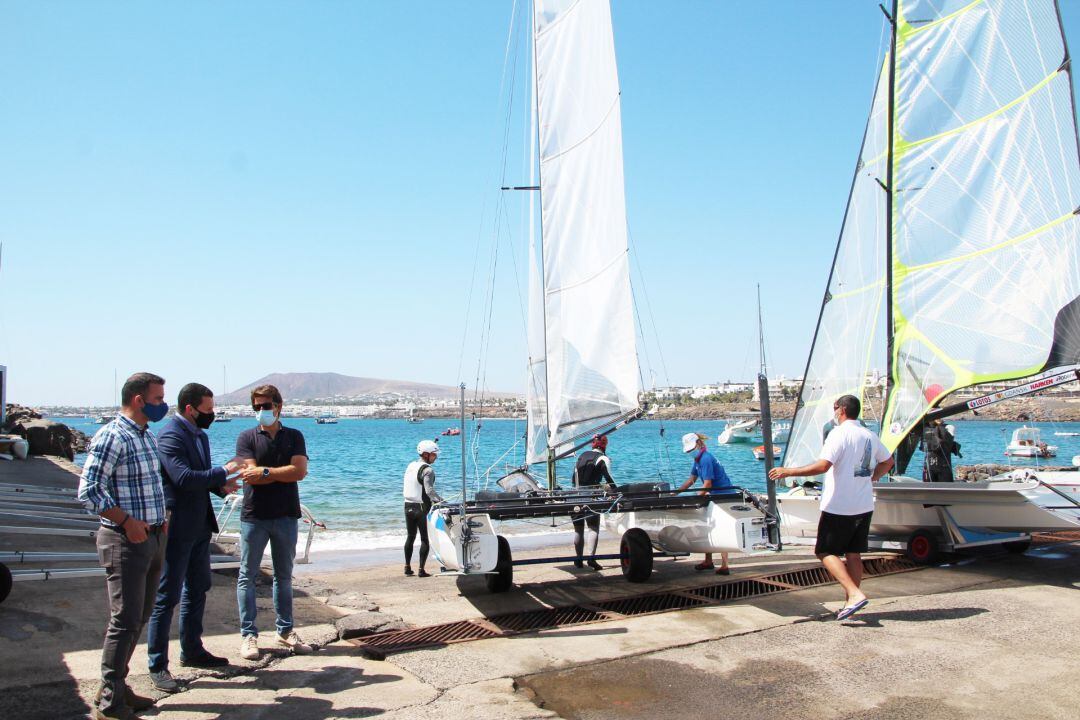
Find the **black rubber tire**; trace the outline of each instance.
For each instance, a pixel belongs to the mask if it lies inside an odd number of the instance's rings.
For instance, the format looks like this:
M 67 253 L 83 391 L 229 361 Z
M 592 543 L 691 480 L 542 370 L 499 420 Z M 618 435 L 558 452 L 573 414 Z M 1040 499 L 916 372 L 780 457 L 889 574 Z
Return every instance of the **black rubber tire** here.
M 0 563 L 0 603 L 2 603 L 9 595 L 13 585 L 13 580 L 12 575 L 8 567 L 2 563 Z
M 647 533 L 639 528 L 632 528 L 623 534 L 620 544 L 620 562 L 622 573 L 629 582 L 636 583 L 646 582 L 651 575 L 653 567 L 653 552 Z
M 502 536 L 498 536 L 498 559 L 494 573 L 485 575 L 485 581 L 488 591 L 492 593 L 504 593 L 513 586 L 513 569 L 511 548 L 508 541 Z
M 940 555 L 940 543 L 936 536 L 925 530 L 916 530 L 909 538 L 905 554 L 911 561 L 921 565 L 929 565 L 937 561 Z
M 1003 543 L 1003 548 L 1008 552 L 1014 554 L 1023 554 L 1031 547 L 1032 541 L 1028 539 L 1026 540 L 1011 541 Z

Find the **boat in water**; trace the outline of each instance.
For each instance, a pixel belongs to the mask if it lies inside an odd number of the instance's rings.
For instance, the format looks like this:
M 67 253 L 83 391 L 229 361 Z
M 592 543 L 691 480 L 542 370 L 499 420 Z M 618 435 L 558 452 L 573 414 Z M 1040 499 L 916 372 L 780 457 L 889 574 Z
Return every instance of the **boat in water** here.
M 534 121 L 537 149 L 530 164 L 533 203 L 539 198 L 540 223 L 530 222 L 527 392 L 526 465 L 497 481 L 502 490 L 478 492 L 473 499 L 433 508 L 427 518 L 434 556 L 447 568 L 458 573 L 486 573 L 490 591 L 503 591 L 511 586 L 513 562 L 509 541 L 497 535 L 493 521 L 563 517 L 584 513 L 599 514 L 607 530 L 620 535 L 619 561 L 626 579 L 639 583 L 650 576 L 654 552 L 747 551 L 767 537 L 765 515 L 737 488 L 723 495 L 677 495 L 664 483 L 627 483 L 611 494 L 595 488 L 558 489 L 555 463 L 588 445 L 593 434 L 609 433 L 645 414 L 639 403 L 640 379 L 630 275 L 623 170 L 620 98 L 609 0 L 534 0 L 530 19 Z M 546 478 L 533 477 L 532 467 L 546 467 Z
M 895 0 L 885 12 L 891 27 L 889 47 L 882 63 L 783 463 L 788 468 L 810 464 L 818 457 L 835 400 L 846 393 L 868 401 L 865 378 L 874 367 L 887 367 L 880 436 L 897 461 L 897 476 L 874 485 L 876 507 L 870 531 L 876 538 L 906 543 L 909 555 L 924 561 L 938 548 L 998 542 L 1021 549 L 1026 533 L 1080 528 L 1069 503 L 1037 503 L 1048 490 L 1042 482 L 920 483 L 902 477 L 928 422 L 1076 380 L 1080 361 L 1080 175 L 1070 58 L 1054 0 L 964 1 Z M 816 525 L 818 496 L 815 488 L 800 486 L 777 498 L 785 536 Z M 958 389 L 1014 379 L 1024 384 L 963 402 L 944 403 Z
M 331 413 L 324 413 L 317 416 L 316 420 L 316 424 L 322 425 L 333 424 L 338 424 L 338 418 L 335 414 Z
M 756 460 L 763 461 L 766 457 L 767 453 L 764 445 L 760 445 L 752 448 L 752 453 Z M 774 459 L 780 459 L 782 455 L 782 450 L 779 446 L 775 445 L 773 447 L 773 453 Z
M 1014 457 L 1043 458 L 1056 457 L 1057 446 L 1049 445 L 1041 439 L 1041 434 L 1039 428 L 1024 426 L 1015 430 L 1005 450 L 1004 455 Z

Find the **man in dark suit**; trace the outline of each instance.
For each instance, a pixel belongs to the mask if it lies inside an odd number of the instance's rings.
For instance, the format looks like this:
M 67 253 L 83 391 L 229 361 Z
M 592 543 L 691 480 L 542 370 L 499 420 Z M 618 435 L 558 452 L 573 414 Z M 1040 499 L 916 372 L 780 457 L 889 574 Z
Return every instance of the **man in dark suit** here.
M 211 585 L 210 538 L 218 529 L 209 492 L 222 497 L 237 490 L 240 464 L 232 459 L 223 466 L 212 468 L 209 441 L 205 432 L 215 418 L 213 392 L 204 385 L 189 382 L 179 393 L 176 414 L 158 436 L 158 444 L 166 503 L 170 516 L 164 565 L 148 630 L 148 656 L 151 681 L 158 689 L 174 693 L 181 688 L 168 670 L 168 645 L 173 609 L 180 602 L 181 665 L 191 667 L 219 667 L 228 665 L 227 659 L 210 654 L 202 645 L 203 617 L 206 594 Z

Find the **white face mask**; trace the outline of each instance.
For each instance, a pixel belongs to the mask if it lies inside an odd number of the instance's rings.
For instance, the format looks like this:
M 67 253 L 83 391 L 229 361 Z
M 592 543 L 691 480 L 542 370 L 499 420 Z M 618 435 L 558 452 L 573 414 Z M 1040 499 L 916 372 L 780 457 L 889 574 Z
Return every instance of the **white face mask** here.
M 256 412 L 256 417 L 260 425 L 267 427 L 272 426 L 276 420 L 273 409 L 269 410 L 262 409 Z

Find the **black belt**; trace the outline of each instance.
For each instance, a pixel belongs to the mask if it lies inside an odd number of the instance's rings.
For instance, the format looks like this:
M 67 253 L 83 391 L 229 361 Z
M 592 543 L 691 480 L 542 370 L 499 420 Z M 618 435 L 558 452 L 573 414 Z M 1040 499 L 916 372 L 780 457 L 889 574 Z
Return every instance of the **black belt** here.
M 155 524 L 149 525 L 147 529 L 148 535 L 157 534 L 163 532 L 165 528 L 165 522 Z M 113 524 L 109 524 L 102 522 L 100 527 L 107 529 L 112 530 L 121 534 L 126 535 L 125 531 L 121 526 Z

